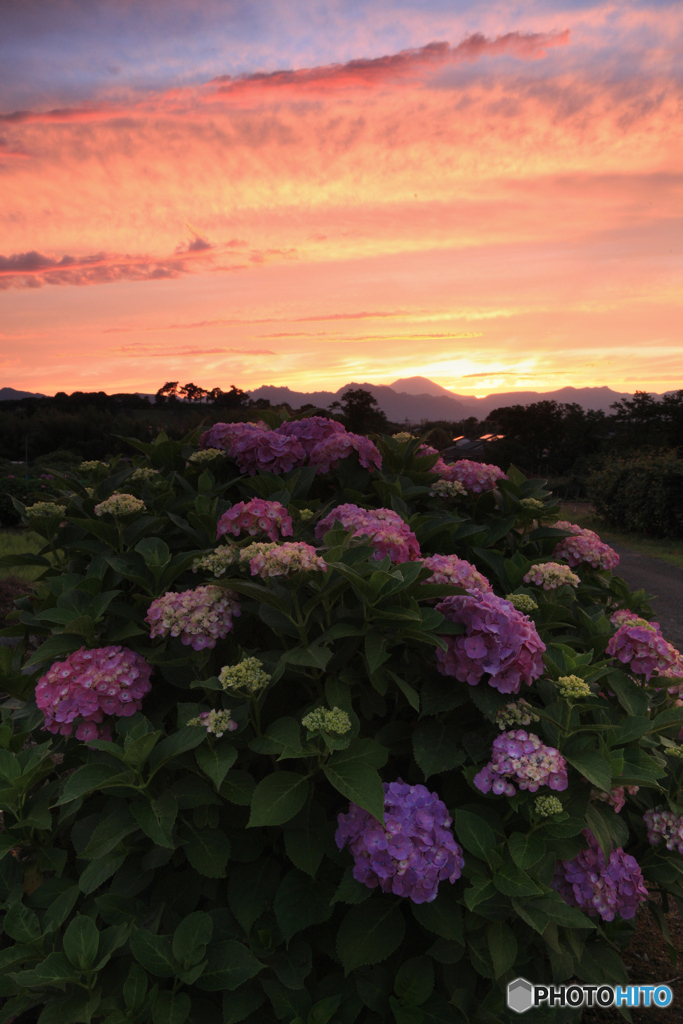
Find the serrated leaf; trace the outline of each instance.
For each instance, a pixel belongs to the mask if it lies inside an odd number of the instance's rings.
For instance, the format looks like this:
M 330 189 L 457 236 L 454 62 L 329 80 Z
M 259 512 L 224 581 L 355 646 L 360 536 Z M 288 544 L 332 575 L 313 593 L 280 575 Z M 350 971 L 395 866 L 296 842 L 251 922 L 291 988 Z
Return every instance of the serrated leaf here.
M 459 899 L 452 886 L 441 883 L 435 899 L 429 903 L 413 904 L 411 908 L 414 916 L 420 925 L 441 938 L 463 944 L 463 917 Z
M 156 935 L 149 931 L 138 927 L 134 925 L 131 932 L 130 945 L 133 955 L 140 965 L 147 971 L 157 977 L 166 978 L 174 977 L 178 966 L 172 954 L 172 943 L 170 935 Z
M 612 779 L 611 763 L 598 752 L 590 752 L 570 755 L 565 753 L 565 759 L 590 782 L 601 790 L 606 792 L 610 791 Z
M 293 935 L 314 924 L 322 923 L 332 916 L 330 901 L 335 888 L 332 884 L 323 882 L 317 883 L 304 873 L 293 869 L 284 877 L 279 887 L 273 904 L 276 920 L 286 942 L 289 942 Z
M 156 845 L 172 849 L 176 846 L 172 833 L 178 810 L 177 801 L 171 792 L 166 791 L 156 799 L 151 801 L 145 798 L 134 801 L 131 807 L 131 811 L 141 829 L 149 836 Z
M 219 740 L 211 747 L 203 744 L 195 749 L 195 758 L 200 769 L 211 779 L 218 791 L 227 773 L 237 758 L 237 749 L 228 741 Z
M 267 776 L 258 783 L 254 791 L 251 802 L 251 812 L 247 827 L 284 824 L 296 815 L 304 805 L 308 791 L 308 778 L 302 774 L 286 771 L 279 771 Z
M 193 829 L 189 840 L 184 843 L 183 850 L 191 866 L 203 876 L 211 878 L 224 878 L 226 874 L 226 867 L 230 854 L 230 842 L 223 832 L 218 829 L 202 828 L 204 829 Z
M 153 1024 L 183 1024 L 187 1018 L 191 1008 L 191 996 L 186 992 L 173 992 L 166 990 L 157 994 L 152 1006 L 152 1018 Z
M 510 927 L 504 921 L 496 921 L 489 925 L 487 933 L 488 946 L 494 968 L 495 978 L 499 978 L 503 975 L 513 966 L 517 956 L 517 944 L 514 933 Z
M 467 811 L 457 809 L 455 813 L 454 824 L 457 841 L 467 850 L 483 860 L 487 860 L 489 855 L 496 845 L 496 837 L 489 824 L 480 815 Z
M 395 903 L 377 899 L 372 899 L 364 903 L 353 907 L 346 915 L 342 921 L 337 934 L 337 953 L 343 964 L 345 976 L 358 967 L 381 962 L 393 953 L 402 942 L 405 932 L 405 922 L 400 909 Z
M 211 946 L 208 952 L 208 962 L 202 974 L 196 982 L 197 987 L 206 991 L 219 991 L 236 989 L 245 982 L 254 977 L 262 970 L 262 965 L 254 955 L 241 943 L 234 940 L 225 940 Z
M 508 840 L 508 849 L 515 864 L 524 871 L 538 862 L 545 855 L 546 847 L 541 838 L 533 834 L 513 833 Z
M 213 923 L 209 914 L 197 910 L 184 918 L 177 927 L 174 933 L 172 943 L 172 951 L 176 960 L 183 964 L 185 969 L 195 966 L 204 958 L 205 949 L 211 940 L 213 929 Z
M 129 772 L 122 773 L 120 769 L 103 764 L 88 764 L 76 770 L 74 774 L 67 779 L 60 798 L 57 802 L 58 806 L 67 803 L 111 785 L 133 780 L 133 775 Z
M 98 929 L 93 920 L 83 915 L 78 915 L 70 923 L 63 936 L 63 945 L 64 951 L 71 964 L 78 969 L 84 971 L 92 967 L 97 958 L 100 938 Z
M 444 717 L 424 719 L 419 722 L 413 733 L 413 750 L 416 762 L 422 771 L 426 780 L 432 775 L 447 771 L 464 763 L 466 756 L 460 745 L 458 733 L 449 719 Z

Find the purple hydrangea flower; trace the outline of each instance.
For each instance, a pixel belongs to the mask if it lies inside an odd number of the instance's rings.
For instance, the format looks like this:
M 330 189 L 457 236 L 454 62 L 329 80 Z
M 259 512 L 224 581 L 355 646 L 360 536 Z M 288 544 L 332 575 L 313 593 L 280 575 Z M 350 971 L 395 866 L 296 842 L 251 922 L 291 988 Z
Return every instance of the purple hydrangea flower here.
M 437 668 L 442 674 L 453 676 L 472 685 L 478 684 L 485 673 L 490 673 L 489 684 L 503 693 L 518 693 L 522 682 L 528 685 L 542 675 L 544 668 L 542 658 L 545 648 L 532 621 L 510 602 L 491 593 L 485 593 L 474 596 L 454 596 L 446 598 L 435 607 L 450 621 L 462 623 L 466 626 L 466 634 L 445 637 L 448 646 L 446 651 L 436 650 Z
M 108 725 L 101 726 L 105 716 L 129 717 L 141 709 L 141 699 L 151 688 L 150 680 L 152 668 L 142 656 L 120 645 L 93 649 L 80 648 L 60 662 L 55 662 L 37 684 L 35 692 L 37 705 L 45 715 L 45 730 L 67 736 L 71 734 L 76 722 L 76 739 L 87 741 L 99 738 L 109 739 L 111 735 Z
M 663 839 L 666 849 L 672 851 L 676 850 L 679 854 L 683 854 L 683 815 L 678 815 L 666 809 L 657 808 L 647 810 L 643 816 L 647 829 L 647 838 L 651 845 L 658 845 Z
M 453 884 L 460 876 L 464 863 L 463 852 L 451 830 L 452 821 L 445 806 L 436 793 L 432 793 L 423 785 L 410 786 L 400 779 L 384 785 L 384 827 L 365 810 L 351 802 L 348 814 L 340 814 L 335 839 L 339 850 L 347 846 L 354 857 L 353 877 L 370 888 L 380 887 L 382 891 L 408 897 L 415 903 L 431 902 L 436 898 L 439 882 L 447 880 Z
M 554 790 L 563 792 L 568 786 L 566 762 L 557 749 L 544 745 L 537 735 L 522 730 L 500 733 L 493 742 L 492 759 L 474 778 L 474 785 L 485 794 L 491 791 L 498 795 L 514 796 L 516 790 L 512 780 L 516 782 L 520 789 L 535 793 L 542 784 Z
M 346 433 L 345 427 L 337 421 L 319 416 L 312 416 L 301 420 L 289 420 L 284 422 L 276 428 L 275 433 L 293 437 L 302 445 L 307 455 L 311 454 L 316 445 L 334 435 Z
M 229 451 L 232 445 L 241 440 L 244 435 L 253 432 L 267 433 L 270 429 L 261 421 L 254 423 L 247 422 L 225 423 L 217 423 L 201 435 L 199 443 L 200 449 L 208 449 L 212 448 Z
M 437 473 L 445 480 L 460 482 L 471 493 L 478 494 L 494 489 L 499 479 L 508 480 L 507 476 L 499 467 L 488 464 L 483 464 L 464 459 L 458 461 L 452 464 L 447 464 L 440 458 L 434 466 L 432 472 Z
M 612 921 L 617 913 L 624 919 L 630 919 L 634 917 L 640 903 L 647 899 L 648 892 L 645 887 L 641 870 L 634 857 L 625 853 L 621 847 L 611 850 L 608 863 L 601 848 L 590 830 L 584 828 L 583 833 L 588 842 L 588 848 L 570 860 L 558 861 L 552 885 L 560 894 L 567 904 L 580 909 L 592 917 L 599 916 L 606 921 Z

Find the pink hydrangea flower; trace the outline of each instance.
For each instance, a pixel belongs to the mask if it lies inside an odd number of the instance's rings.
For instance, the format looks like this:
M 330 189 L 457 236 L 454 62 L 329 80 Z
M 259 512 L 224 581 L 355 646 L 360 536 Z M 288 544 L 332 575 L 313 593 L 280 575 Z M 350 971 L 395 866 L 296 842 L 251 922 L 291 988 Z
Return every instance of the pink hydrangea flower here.
M 649 624 L 643 625 L 621 625 L 607 645 L 607 654 L 630 666 L 631 671 L 637 674 L 643 674 L 647 680 L 656 675 L 683 677 L 683 659 L 679 651 Z
M 485 794 L 491 791 L 498 795 L 513 796 L 516 792 L 514 781 L 522 791 L 536 792 L 541 784 L 562 792 L 568 785 L 566 762 L 557 749 L 544 745 L 537 735 L 519 729 L 500 733 L 493 742 L 492 759 L 474 778 L 474 785 Z
M 280 544 L 253 543 L 242 549 L 239 562 L 248 562 L 252 576 L 257 575 L 263 578 L 279 576 L 288 576 L 298 572 L 327 571 L 327 566 L 314 547 L 304 542 L 287 542 Z
M 492 592 L 491 584 L 471 563 L 454 555 L 440 555 L 436 554 L 424 559 L 424 566 L 432 570 L 432 576 L 423 582 L 431 584 L 451 584 L 459 586 L 474 594 L 478 592 Z
M 630 795 L 634 795 L 638 792 L 640 787 L 636 786 L 632 786 L 626 787 L 621 786 L 614 787 L 608 792 L 596 789 L 591 789 L 591 800 L 599 800 L 609 803 L 614 809 L 617 814 L 625 807 L 626 798 L 626 791 Z
M 560 894 L 568 905 L 579 908 L 592 917 L 599 916 L 606 921 L 612 921 L 617 913 L 624 919 L 630 919 L 634 917 L 640 903 L 647 899 L 648 892 L 645 887 L 641 870 L 635 858 L 625 853 L 621 847 L 612 850 L 607 863 L 604 853 L 592 833 L 587 828 L 582 832 L 588 843 L 588 849 L 581 852 L 573 859 L 558 861 L 552 885 Z
M 434 901 L 441 881 L 453 883 L 459 878 L 465 863 L 461 846 L 457 843 L 451 829 L 452 820 L 443 801 L 421 784 L 410 786 L 399 779 L 391 783 L 384 783 L 384 826 L 362 808 L 351 802 L 348 814 L 339 814 L 335 840 L 339 850 L 347 846 L 354 858 L 353 878 L 371 888 L 380 888 L 382 892 L 407 897 L 417 904 Z
M 584 562 L 596 569 L 611 570 L 615 569 L 619 563 L 619 555 L 610 547 L 601 541 L 597 534 L 590 530 L 584 529 L 575 524 L 560 520 L 553 524 L 555 528 L 568 531 L 572 535 L 559 541 L 553 552 L 553 557 L 565 561 L 569 566 L 574 567 Z
M 248 473 L 252 476 L 261 471 L 267 471 L 276 474 L 281 474 L 305 463 L 306 453 L 301 443 L 294 437 L 272 431 L 246 434 L 238 441 L 234 442 L 228 450 L 228 454 L 237 464 L 242 473 Z
M 545 591 L 556 589 L 564 585 L 569 585 L 576 588 L 581 581 L 578 575 L 574 574 L 568 566 L 555 562 L 546 562 L 533 565 L 523 578 L 525 583 L 532 583 L 543 587 Z
M 291 536 L 293 532 L 292 520 L 285 507 L 278 502 L 255 498 L 245 502 L 239 502 L 221 516 L 218 522 L 216 540 L 228 533 L 238 536 L 243 530 L 253 536 L 263 532 L 273 541 L 277 541 L 282 536 Z
M 380 453 L 374 443 L 364 436 L 346 432 L 337 432 L 329 434 L 325 439 L 318 442 L 310 451 L 310 465 L 315 466 L 319 475 L 337 467 L 340 460 L 347 458 L 355 450 L 358 454 L 360 465 L 368 469 L 381 468 L 382 462 Z
M 350 503 L 338 506 L 316 525 L 315 534 L 319 539 L 337 523 L 341 524 L 344 529 L 353 531 L 354 536 L 364 536 L 371 540 L 374 545 L 374 559 L 378 561 L 387 556 L 395 563 L 401 563 L 420 558 L 420 551 L 417 539 L 402 518 L 395 512 L 388 509 L 366 510 Z
M 141 698 L 152 689 L 150 681 L 152 668 L 142 656 L 119 645 L 93 649 L 81 648 L 60 662 L 55 662 L 44 676 L 40 678 L 35 691 L 37 705 L 45 715 L 45 730 L 67 736 L 71 734 L 76 723 L 76 739 L 87 741 L 98 738 L 110 739 L 109 725 L 102 725 L 106 716 L 129 717 L 141 709 Z
M 627 609 L 622 609 L 614 612 L 610 618 L 610 622 L 614 625 L 616 629 L 624 625 L 635 625 L 648 627 L 661 634 L 661 628 L 659 623 L 643 619 L 634 612 Z
M 518 693 L 522 682 L 529 685 L 544 672 L 542 654 L 546 649 L 532 621 L 514 607 L 512 603 L 491 593 L 486 593 L 475 596 L 451 596 L 435 606 L 450 621 L 462 623 L 466 628 L 466 634 L 445 637 L 448 647 L 446 651 L 436 650 L 437 668 L 442 674 L 453 676 L 472 685 L 478 684 L 486 672 L 490 674 L 489 684 L 503 693 Z
M 181 592 L 169 592 L 153 601 L 144 620 L 151 626 L 150 637 L 167 636 L 180 637 L 181 642 L 197 651 L 215 647 L 217 639 L 224 639 L 233 627 L 233 618 L 240 615 L 240 605 L 234 592 L 210 584 Z
M 506 474 L 497 466 L 479 463 L 464 459 L 449 465 L 440 459 L 434 466 L 432 471 L 439 474 L 443 479 L 461 482 L 470 493 L 478 494 L 494 489 L 499 480 L 508 479 Z
M 304 448 L 306 455 L 310 455 L 312 451 L 318 444 L 331 436 L 346 433 L 345 427 L 338 421 L 319 416 L 313 416 L 298 420 L 290 420 L 283 422 L 274 432 L 295 438 Z

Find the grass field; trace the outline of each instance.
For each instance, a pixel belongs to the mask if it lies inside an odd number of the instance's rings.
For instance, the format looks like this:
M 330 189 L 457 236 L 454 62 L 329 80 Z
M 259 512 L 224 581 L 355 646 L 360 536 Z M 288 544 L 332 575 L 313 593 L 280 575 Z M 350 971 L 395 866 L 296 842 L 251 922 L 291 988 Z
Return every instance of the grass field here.
M 636 553 L 660 559 L 670 564 L 683 568 L 683 540 L 649 538 L 639 533 L 621 532 L 610 527 L 596 516 L 590 504 L 586 502 L 563 502 L 561 506 L 561 517 L 582 527 L 593 530 L 604 542 L 620 544 Z
M 0 558 L 11 554 L 38 553 L 44 543 L 43 539 L 36 533 L 31 531 L 13 530 L 0 530 Z M 37 578 L 41 571 L 40 567 L 29 567 L 18 566 L 10 568 L 0 567 L 0 580 L 12 576 L 30 582 Z

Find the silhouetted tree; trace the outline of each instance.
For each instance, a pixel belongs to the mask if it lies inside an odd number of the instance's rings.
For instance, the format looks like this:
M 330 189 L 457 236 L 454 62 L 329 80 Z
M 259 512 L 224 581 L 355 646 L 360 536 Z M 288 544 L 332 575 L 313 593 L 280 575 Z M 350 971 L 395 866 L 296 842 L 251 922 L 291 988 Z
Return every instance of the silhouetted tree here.
M 159 405 L 176 402 L 178 399 L 178 389 L 179 381 L 174 382 L 167 382 L 158 390 L 155 396 L 155 404 Z
M 386 415 L 379 407 L 376 398 L 369 392 L 361 388 L 348 390 L 339 402 L 333 402 L 329 408 L 333 410 L 337 407 L 341 408 L 346 428 L 353 433 L 363 434 L 384 432 L 388 427 L 388 421 Z

